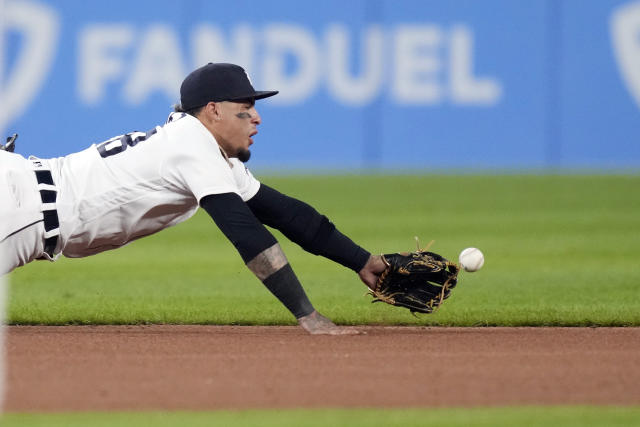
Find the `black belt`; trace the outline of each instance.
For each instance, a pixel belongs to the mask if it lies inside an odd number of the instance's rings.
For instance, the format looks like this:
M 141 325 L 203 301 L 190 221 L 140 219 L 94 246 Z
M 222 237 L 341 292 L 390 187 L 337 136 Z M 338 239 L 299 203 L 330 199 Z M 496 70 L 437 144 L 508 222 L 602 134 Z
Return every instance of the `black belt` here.
M 59 218 L 55 207 L 51 209 L 47 209 L 46 204 L 51 204 L 55 205 L 57 197 L 57 191 L 49 189 L 41 189 L 39 191 L 43 205 L 43 213 L 45 233 L 44 250 L 50 257 L 53 257 L 58 241 Z M 38 184 L 55 186 L 50 170 L 34 170 Z

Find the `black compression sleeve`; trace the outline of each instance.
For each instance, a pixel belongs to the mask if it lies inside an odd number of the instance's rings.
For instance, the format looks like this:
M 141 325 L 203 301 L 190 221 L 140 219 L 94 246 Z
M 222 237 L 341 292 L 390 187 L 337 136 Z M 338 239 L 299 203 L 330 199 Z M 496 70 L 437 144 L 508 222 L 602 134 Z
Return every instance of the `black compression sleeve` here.
M 226 193 L 205 196 L 201 199 L 200 204 L 208 213 L 223 233 L 232 242 L 246 264 L 266 249 L 277 243 L 276 239 L 258 220 L 252 213 L 240 196 L 234 193 Z
M 291 264 L 287 264 L 275 273 L 263 281 L 263 283 L 297 319 L 310 314 L 314 311 L 314 308 L 309 300 L 290 265 Z
M 256 217 L 265 224 L 281 231 L 285 236 L 311 253 L 324 256 L 357 272 L 363 268 L 369 258 L 370 254 L 336 229 L 326 216 L 322 215 L 309 205 L 301 201 L 285 195 L 261 183 L 259 191 L 247 204 Z
M 238 195 L 234 193 L 226 193 L 203 197 L 200 204 L 209 214 L 224 234 L 235 246 L 245 263 L 249 263 L 261 254 L 267 253 L 269 249 L 277 243 L 276 239 L 258 220 Z M 265 278 L 261 279 L 263 283 L 280 302 L 297 318 L 310 314 L 314 309 L 290 265 L 286 264 Z M 281 251 L 278 245 L 277 250 Z

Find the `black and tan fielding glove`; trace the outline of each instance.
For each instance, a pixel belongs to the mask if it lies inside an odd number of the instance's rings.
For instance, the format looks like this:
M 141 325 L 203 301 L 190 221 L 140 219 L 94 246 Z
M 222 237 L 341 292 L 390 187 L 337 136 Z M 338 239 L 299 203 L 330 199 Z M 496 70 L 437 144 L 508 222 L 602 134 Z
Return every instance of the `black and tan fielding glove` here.
M 431 313 L 449 297 L 452 289 L 456 286 L 459 269 L 458 265 L 435 253 L 424 251 L 418 251 L 409 253 L 386 254 L 381 256 L 387 267 L 380 276 L 374 290 L 370 289 L 370 293 L 374 298 L 373 302 L 381 301 L 393 305 L 407 308 L 412 312 Z

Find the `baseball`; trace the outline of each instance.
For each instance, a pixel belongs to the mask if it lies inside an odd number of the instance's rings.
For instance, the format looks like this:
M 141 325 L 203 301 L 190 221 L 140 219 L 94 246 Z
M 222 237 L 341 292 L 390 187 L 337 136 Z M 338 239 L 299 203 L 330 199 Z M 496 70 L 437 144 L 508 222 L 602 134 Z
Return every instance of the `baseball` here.
M 479 249 L 470 247 L 465 249 L 460 253 L 459 258 L 459 262 L 463 269 L 468 272 L 474 272 L 478 270 L 483 266 L 484 262 L 484 257 L 482 253 Z

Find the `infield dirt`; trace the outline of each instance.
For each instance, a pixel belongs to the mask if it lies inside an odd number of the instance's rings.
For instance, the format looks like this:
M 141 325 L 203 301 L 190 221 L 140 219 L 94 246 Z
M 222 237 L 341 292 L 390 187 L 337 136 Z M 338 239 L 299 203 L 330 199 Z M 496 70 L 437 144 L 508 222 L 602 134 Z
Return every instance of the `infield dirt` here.
M 600 404 L 637 405 L 640 401 L 640 328 L 469 328 L 357 327 L 367 334 L 352 336 L 309 336 L 297 327 L 201 326 L 159 325 L 155 326 L 13 326 L 7 328 L 8 383 L 5 410 L 23 412 L 133 410 L 190 410 L 270 408 L 476 406 L 483 405 L 560 404 Z

